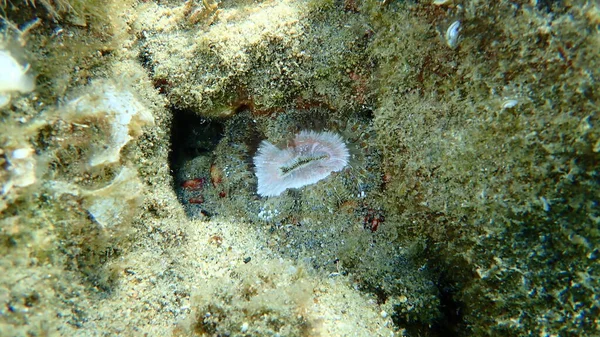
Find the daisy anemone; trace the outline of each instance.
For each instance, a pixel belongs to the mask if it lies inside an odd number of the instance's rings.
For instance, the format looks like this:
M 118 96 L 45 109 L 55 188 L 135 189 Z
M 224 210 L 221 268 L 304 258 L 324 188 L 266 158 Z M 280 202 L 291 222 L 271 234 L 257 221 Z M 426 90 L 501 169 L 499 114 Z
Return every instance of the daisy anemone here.
M 256 168 L 256 175 L 258 179 L 258 186 L 257 193 L 262 196 L 277 196 L 289 188 L 298 188 L 315 183 L 327 177 L 333 172 L 340 171 L 348 164 L 349 152 L 341 136 L 332 132 L 303 131 L 296 135 L 291 146 L 281 149 L 266 140 L 262 141 L 253 160 Z

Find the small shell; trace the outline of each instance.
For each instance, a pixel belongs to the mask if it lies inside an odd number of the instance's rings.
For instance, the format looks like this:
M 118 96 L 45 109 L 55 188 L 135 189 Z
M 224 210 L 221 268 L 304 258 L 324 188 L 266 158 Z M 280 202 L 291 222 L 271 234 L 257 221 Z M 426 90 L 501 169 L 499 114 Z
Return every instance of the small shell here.
M 549 212 L 551 208 L 551 206 L 550 204 L 545 197 L 542 196 L 538 198 L 542 204 L 543 209 L 545 212 Z
M 21 149 L 17 149 L 12 152 L 12 159 L 18 160 L 20 159 L 24 159 L 28 157 L 34 153 L 34 150 L 30 148 L 19 148 Z
M 448 28 L 445 35 L 446 42 L 449 47 L 453 49 L 455 49 L 458 45 L 461 26 L 461 22 L 458 20 L 454 22 L 453 22 Z
M 508 99 L 510 100 L 505 100 L 502 105 L 502 109 L 509 109 L 515 107 L 518 103 L 518 101 L 514 99 Z

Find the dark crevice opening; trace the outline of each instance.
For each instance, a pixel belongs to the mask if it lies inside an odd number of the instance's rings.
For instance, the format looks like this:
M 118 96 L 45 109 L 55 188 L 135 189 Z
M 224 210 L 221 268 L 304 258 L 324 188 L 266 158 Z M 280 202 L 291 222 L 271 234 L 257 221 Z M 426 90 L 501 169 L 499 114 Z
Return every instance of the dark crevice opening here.
M 441 318 L 431 327 L 436 336 L 464 336 L 466 331 L 462 314 L 463 312 L 461 303 L 455 299 L 457 289 L 455 284 L 450 281 L 446 275 L 442 275 L 438 281 L 438 286 L 440 302 L 440 310 L 442 314 Z
M 450 284 L 444 283 L 438 285 L 440 305 L 439 308 L 440 316 L 429 322 L 416 320 L 417 321 L 407 321 L 405 315 L 400 315 L 396 312 L 392 313 L 392 319 L 395 325 L 406 330 L 407 336 L 438 337 L 453 337 L 468 336 L 467 330 L 462 315 L 462 303 L 455 300 L 456 287 Z M 378 302 L 382 300 L 381 293 L 374 293 L 378 298 Z M 397 309 L 400 310 L 399 306 Z
M 189 110 L 181 110 L 173 109 L 173 119 L 170 138 L 171 142 L 171 149 L 169 153 L 169 159 L 170 172 L 173 178 L 175 192 L 180 196 L 181 187 L 185 180 L 180 172 L 188 162 L 199 156 L 206 156 L 210 157 L 223 136 L 224 128 L 224 124 L 218 121 L 211 120 L 204 118 Z M 202 179 L 206 180 L 206 177 Z
M 207 163 L 212 162 L 215 150 L 224 135 L 224 124 L 220 121 L 207 119 L 189 110 L 183 110 L 173 109 L 173 119 L 170 136 L 171 144 L 171 150 L 169 154 L 169 159 L 170 172 L 173 178 L 173 188 L 183 206 L 187 216 L 194 218 L 199 216 L 209 218 L 214 215 L 214 205 L 207 203 L 207 188 L 210 188 L 211 178 Z
M 210 155 L 222 138 L 224 130 L 224 125 L 220 122 L 204 118 L 188 110 L 173 110 L 173 121 L 171 129 L 171 150 L 169 154 L 169 163 L 172 174 L 176 176 L 177 172 L 184 163 L 200 155 Z

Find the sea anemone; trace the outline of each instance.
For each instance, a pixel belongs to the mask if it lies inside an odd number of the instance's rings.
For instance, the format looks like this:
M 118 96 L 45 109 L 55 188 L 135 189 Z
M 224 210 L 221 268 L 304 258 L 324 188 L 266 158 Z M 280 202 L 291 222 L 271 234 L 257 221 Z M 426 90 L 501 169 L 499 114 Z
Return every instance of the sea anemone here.
M 262 141 L 254 158 L 258 183 L 257 193 L 262 196 L 275 196 L 279 195 L 288 188 L 298 188 L 315 183 L 327 177 L 333 172 L 340 171 L 348 164 L 349 152 L 341 137 L 333 132 L 303 131 L 296 135 L 291 146 L 284 149 L 280 149 L 266 140 Z

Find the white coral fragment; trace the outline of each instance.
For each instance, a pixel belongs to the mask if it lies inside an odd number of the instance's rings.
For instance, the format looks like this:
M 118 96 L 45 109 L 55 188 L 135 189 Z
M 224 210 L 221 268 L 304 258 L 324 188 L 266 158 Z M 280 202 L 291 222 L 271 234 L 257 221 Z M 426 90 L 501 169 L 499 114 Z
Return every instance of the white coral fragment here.
M 132 211 L 141 203 L 141 195 L 140 191 L 143 189 L 143 185 L 138 178 L 135 170 L 130 168 L 124 167 L 117 177 L 107 186 L 103 188 L 91 191 L 86 191 L 83 205 L 101 228 L 109 228 L 125 222 L 132 215 Z
M 33 78 L 27 74 L 29 66 L 22 66 L 7 50 L 0 50 L 0 107 L 4 106 L 10 102 L 10 95 L 15 92 L 26 93 L 33 91 L 35 84 Z
M 0 153 L 5 152 L 4 172 L 0 172 L 0 212 L 6 208 L 11 199 L 14 199 L 14 195 L 9 195 L 17 188 L 26 187 L 32 185 L 36 182 L 36 166 L 37 162 L 35 156 L 34 157 L 35 152 L 32 147 L 26 146 L 11 150 L 7 149 L 0 149 Z
M 7 170 L 10 174 L 9 182 L 3 186 L 2 194 L 6 194 L 13 187 L 25 187 L 31 185 L 36 182 L 35 172 L 36 160 L 33 155 L 35 151 L 29 147 L 24 147 L 10 151 L 10 155 L 6 157 L 8 160 Z
M 144 186 L 137 175 L 134 168 L 124 167 L 116 177 L 107 186 L 97 189 L 86 189 L 70 182 L 58 181 L 49 181 L 44 185 L 54 192 L 55 197 L 59 197 L 64 194 L 73 195 L 82 199 L 82 204 L 100 228 L 109 229 L 126 222 L 131 216 L 136 208 L 141 204 Z
M 108 130 L 104 130 L 107 135 L 103 144 L 97 144 L 94 148 L 93 154 L 89 161 L 91 167 L 119 162 L 120 156 L 120 150 L 134 137 L 140 135 L 142 126 L 149 125 L 154 125 L 154 119 L 150 111 L 128 90 L 120 90 L 112 83 L 95 82 L 88 89 L 88 93 L 68 103 L 65 110 L 68 118 L 72 120 L 85 119 L 91 117 L 100 119 L 99 125 L 108 124 Z

